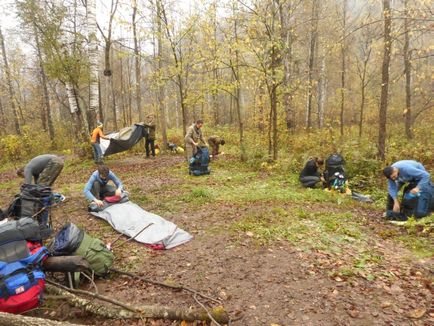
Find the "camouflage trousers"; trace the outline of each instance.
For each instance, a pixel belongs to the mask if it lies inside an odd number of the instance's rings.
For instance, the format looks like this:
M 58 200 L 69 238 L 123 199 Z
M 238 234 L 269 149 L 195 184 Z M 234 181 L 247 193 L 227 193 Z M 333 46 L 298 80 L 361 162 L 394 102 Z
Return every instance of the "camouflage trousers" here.
M 63 160 L 59 157 L 57 157 L 50 160 L 47 165 L 42 171 L 39 176 L 37 181 L 37 185 L 50 186 L 50 188 L 59 175 L 63 168 L 64 164 Z

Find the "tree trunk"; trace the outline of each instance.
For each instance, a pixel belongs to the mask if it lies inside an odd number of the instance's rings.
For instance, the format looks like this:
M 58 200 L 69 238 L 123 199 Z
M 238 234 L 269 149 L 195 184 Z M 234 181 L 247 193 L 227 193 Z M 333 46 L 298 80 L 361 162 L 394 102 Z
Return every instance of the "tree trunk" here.
M 183 134 L 186 135 L 187 121 L 188 120 L 187 113 L 187 107 L 186 102 L 187 94 L 187 90 L 184 84 L 183 79 L 184 69 L 181 61 L 182 57 L 178 56 L 175 42 L 172 37 L 168 23 L 167 17 L 163 3 L 159 1 L 161 9 L 161 19 L 164 23 L 164 27 L 166 32 L 167 39 L 169 40 L 172 53 L 175 64 L 176 72 L 176 77 L 179 96 L 182 114 L 183 130 Z
M 98 43 L 96 33 L 97 32 L 96 11 L 96 0 L 87 0 L 87 6 L 86 4 L 87 14 L 87 21 L 88 43 L 89 67 L 90 71 L 89 88 L 89 106 L 88 117 L 90 126 L 96 126 L 96 119 L 99 109 L 99 98 L 98 75 L 98 66 L 99 62 Z
M 239 40 L 238 31 L 238 22 L 236 14 L 237 8 L 235 4 L 233 8 L 234 20 L 234 37 L 236 45 L 235 48 L 235 63 L 232 67 L 232 74 L 234 79 L 236 83 L 235 95 L 235 103 L 238 121 L 239 136 L 240 150 L 240 161 L 247 161 L 247 156 L 246 149 L 244 143 L 244 127 L 243 123 L 244 119 L 244 110 L 241 96 L 242 96 L 240 80 L 241 80 L 239 65 L 240 65 L 240 57 L 238 44 Z
M 0 326 L 71 326 L 79 324 L 74 324 L 63 321 L 57 321 L 41 318 L 25 316 L 17 314 L 13 314 L 2 312 L 0 312 Z
M 156 0 L 157 12 L 156 23 L 157 21 L 157 51 L 158 73 L 158 110 L 160 114 L 161 133 L 162 133 L 163 144 L 162 148 L 166 148 L 168 143 L 167 132 L 167 119 L 164 100 L 165 92 L 163 82 L 163 61 L 163 36 L 161 16 L 161 5 L 160 0 Z
M 360 110 L 359 129 L 359 138 L 363 137 L 362 136 L 363 122 L 364 109 L 365 103 L 365 73 L 363 73 L 362 83 L 361 94 L 361 101 Z
M 389 76 L 389 68 L 391 53 L 391 45 L 392 41 L 391 34 L 391 15 L 390 0 L 383 0 L 384 29 L 384 49 L 383 53 L 382 74 L 381 94 L 380 99 L 379 122 L 378 147 L 378 156 L 383 162 L 385 159 L 385 154 L 387 118 L 388 98 Z
M 3 106 L 3 103 L 1 97 L 0 98 L 0 135 L 4 135 L 7 128 L 6 123 L 5 114 Z
M 404 117 L 405 115 L 405 131 L 407 139 L 413 139 L 413 134 L 411 129 L 412 121 L 411 95 L 411 69 L 410 52 L 410 42 L 408 12 L 408 0 L 405 0 L 404 3 L 405 8 L 404 29 L 404 61 L 405 79 L 406 101 L 406 107 Z
M 86 117 L 82 115 L 81 109 L 80 109 L 75 88 L 71 83 L 66 83 L 65 87 L 69 105 L 71 115 L 73 119 L 73 122 L 75 126 L 74 130 L 76 134 L 76 138 L 84 142 L 88 139 L 84 136 L 89 132 L 87 132 L 88 128 L 86 126 Z
M 136 14 L 137 16 L 137 0 L 133 0 L 132 4 L 133 10 L 132 19 L 132 23 L 134 43 L 134 48 L 135 70 L 135 77 L 136 99 L 137 108 L 139 115 L 139 120 L 144 121 L 143 110 L 141 100 L 141 77 L 140 56 L 140 52 L 137 31 Z
M 324 54 L 321 59 L 321 65 L 318 84 L 318 92 L 317 90 L 318 96 L 317 104 L 318 112 L 318 126 L 320 129 L 323 128 L 324 122 L 324 109 L 326 98 L 326 83 L 327 85 L 326 78 L 326 58 Z
M 313 79 L 314 61 L 315 57 L 315 51 L 318 34 L 317 30 L 318 28 L 318 24 L 319 10 L 318 8 L 319 4 L 318 0 L 312 0 L 312 5 L 311 16 L 312 22 L 311 22 L 310 45 L 309 52 L 308 75 L 308 93 L 307 97 L 306 120 L 306 126 L 309 131 L 312 126 L 312 121 L 311 117 L 312 113 Z
M 8 94 L 13 115 L 14 121 L 15 132 L 20 136 L 21 132 L 19 121 L 17 108 L 16 106 L 14 92 L 12 82 L 11 75 L 8 62 L 7 57 L 4 39 L 0 26 L 0 40 L 3 56 L 4 66 L 4 70 L 5 70 L 9 94 Z
M 45 122 L 48 128 L 48 132 L 52 147 L 54 144 L 54 128 L 52 119 L 51 114 L 51 108 L 49 94 L 48 90 L 47 77 L 45 72 L 41 50 L 41 46 L 40 45 L 38 32 L 36 26 L 33 26 L 35 37 L 37 54 L 40 68 L 40 72 L 41 78 L 44 97 L 44 101 L 45 109 L 44 111 L 45 115 Z
M 289 22 L 291 17 L 292 11 L 292 3 L 290 0 L 287 4 L 283 4 L 279 7 L 279 11 L 281 28 L 281 40 L 283 44 L 283 65 L 284 69 L 283 84 L 283 92 L 282 96 L 283 108 L 285 113 L 285 117 L 286 127 L 288 131 L 294 128 L 294 124 L 292 103 L 293 91 L 290 87 L 293 87 L 292 82 L 292 67 L 293 57 L 292 52 L 293 44 L 293 31 L 291 27 Z
M 341 99 L 340 122 L 340 133 L 342 137 L 344 134 L 344 121 L 345 99 L 346 76 L 346 47 L 345 42 L 346 22 L 347 4 L 347 0 L 343 0 L 342 24 L 342 30 L 341 53 Z

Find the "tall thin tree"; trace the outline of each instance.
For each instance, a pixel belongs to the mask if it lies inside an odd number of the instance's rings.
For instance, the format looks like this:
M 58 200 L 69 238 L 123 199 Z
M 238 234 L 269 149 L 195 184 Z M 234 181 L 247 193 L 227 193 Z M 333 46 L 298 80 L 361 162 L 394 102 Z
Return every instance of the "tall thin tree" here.
M 392 20 L 390 0 L 383 0 L 384 31 L 384 37 L 383 41 L 384 45 L 383 56 L 382 68 L 381 91 L 379 114 L 379 122 L 378 145 L 378 156 L 381 160 L 385 161 L 385 157 L 386 137 L 387 133 L 386 129 L 387 125 L 388 92 L 389 84 L 389 68 L 391 56 L 392 36 L 391 37 Z
M 15 132 L 18 134 L 21 134 L 21 130 L 19 122 L 17 107 L 15 102 L 14 87 L 13 89 L 11 74 L 7 56 L 5 44 L 3 34 L 0 25 L 0 40 L 2 51 L 3 56 L 4 68 L 6 76 L 6 80 L 8 87 L 8 92 L 10 103 L 12 110 L 14 121 Z

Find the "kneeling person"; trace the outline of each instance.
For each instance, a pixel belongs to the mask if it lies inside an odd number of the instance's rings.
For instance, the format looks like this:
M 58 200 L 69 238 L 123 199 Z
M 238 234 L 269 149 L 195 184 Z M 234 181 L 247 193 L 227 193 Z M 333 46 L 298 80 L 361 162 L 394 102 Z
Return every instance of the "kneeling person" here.
M 99 165 L 97 170 L 93 172 L 86 185 L 84 189 L 84 193 L 87 199 L 91 201 L 95 202 L 96 205 L 100 207 L 104 204 L 102 200 L 106 197 L 115 195 L 120 196 L 122 192 L 123 187 L 122 183 L 112 171 L 105 165 Z M 109 180 L 115 185 L 108 184 Z
M 16 171 L 18 176 L 24 177 L 26 184 L 32 184 L 32 179 L 34 179 L 34 183 L 39 185 L 51 187 L 54 182 L 57 178 L 62 170 L 64 165 L 64 162 L 62 158 L 58 156 L 50 154 L 43 154 L 36 157 L 29 161 L 27 165 L 23 168 L 20 168 Z
M 319 182 L 324 181 L 324 178 L 323 178 L 318 170 L 319 167 L 323 165 L 323 160 L 316 157 L 314 157 L 308 160 L 300 174 L 299 179 L 301 183 L 304 187 L 310 188 L 314 188 Z
M 220 145 L 224 145 L 225 144 L 225 140 L 222 138 L 218 136 L 212 136 L 208 138 L 208 143 L 211 148 L 211 153 L 213 157 L 219 155 L 219 149 Z

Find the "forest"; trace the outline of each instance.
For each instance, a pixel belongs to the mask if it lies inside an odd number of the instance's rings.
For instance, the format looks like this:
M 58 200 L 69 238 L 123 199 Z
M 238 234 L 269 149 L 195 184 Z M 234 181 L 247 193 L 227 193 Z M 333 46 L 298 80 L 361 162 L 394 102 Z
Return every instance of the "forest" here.
M 107 243 L 119 235 L 107 222 L 88 214 L 83 189 L 88 178 L 97 167 L 92 158 L 91 133 L 101 123 L 106 135 L 155 117 L 157 157 L 147 160 L 143 140 L 124 152 L 104 157 L 104 162 L 122 181 L 130 199 L 145 209 L 173 222 L 194 236 L 192 241 L 174 249 L 155 251 L 133 240 L 114 251 L 116 268 L 152 279 L 154 284 L 114 273 L 80 287 L 135 306 L 86 309 L 87 304 L 52 289 L 41 306 L 21 316 L 41 325 L 50 322 L 102 325 L 391 325 L 429 325 L 432 320 L 433 215 L 422 218 L 411 217 L 402 225 L 391 224 L 385 218 L 388 184 L 382 169 L 399 160 L 416 160 L 430 173 L 434 172 L 434 9 L 432 1 L 420 0 L 10 0 L 0 3 L 0 206 L 4 211 L 19 191 L 22 182 L 15 171 L 37 155 L 51 153 L 61 156 L 66 163 L 53 189 L 68 199 L 51 210 L 54 232 L 70 221 Z M 348 189 L 365 194 L 371 202 L 357 202 L 345 194 L 302 188 L 298 175 L 310 157 L 325 158 L 336 152 L 344 158 Z M 168 144 L 186 147 L 184 138 L 190 126 L 202 119 L 204 139 L 216 134 L 225 140 L 221 155 L 210 160 L 210 175 L 191 177 L 185 153 L 171 151 Z M 206 312 L 204 318 L 174 315 L 147 313 L 145 306 L 188 310 L 192 307 Z M 192 292 L 175 289 L 178 285 L 191 286 Z M 22 322 L 9 317 L 7 325 Z

